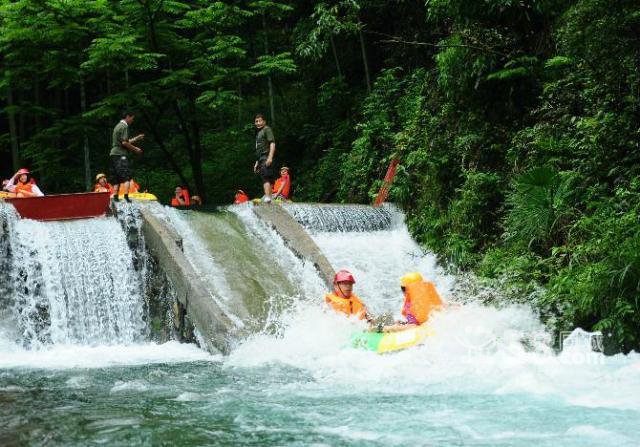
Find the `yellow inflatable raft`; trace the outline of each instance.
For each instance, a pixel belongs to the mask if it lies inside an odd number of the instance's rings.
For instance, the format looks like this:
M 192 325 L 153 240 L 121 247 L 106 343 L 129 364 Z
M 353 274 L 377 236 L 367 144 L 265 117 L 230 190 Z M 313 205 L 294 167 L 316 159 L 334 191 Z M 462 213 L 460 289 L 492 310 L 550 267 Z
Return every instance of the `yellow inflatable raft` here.
M 129 196 L 130 199 L 138 201 L 158 201 L 157 197 L 153 194 L 149 193 L 130 193 Z M 122 200 L 124 196 L 124 193 L 120 194 L 119 193 L 119 198 Z
M 368 350 L 380 353 L 384 353 L 401 350 L 420 344 L 429 337 L 435 334 L 434 330 L 426 324 L 396 332 L 363 332 L 353 335 L 351 341 L 351 345 L 356 348 Z

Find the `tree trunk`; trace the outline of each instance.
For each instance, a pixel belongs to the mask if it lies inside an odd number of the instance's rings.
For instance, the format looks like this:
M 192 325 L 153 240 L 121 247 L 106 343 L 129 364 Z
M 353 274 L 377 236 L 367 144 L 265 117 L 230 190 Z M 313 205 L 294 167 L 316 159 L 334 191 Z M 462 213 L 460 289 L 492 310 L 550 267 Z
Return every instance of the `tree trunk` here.
M 342 78 L 342 74 L 341 67 L 339 61 L 335 44 L 334 38 L 332 34 L 330 34 L 330 42 L 333 56 L 337 71 L 339 77 Z
M 173 104 L 180 125 L 180 129 L 183 134 L 188 152 L 194 180 L 197 193 L 204 203 L 206 197 L 206 193 L 203 179 L 202 166 L 202 151 L 199 126 L 195 118 L 189 122 L 185 119 L 177 99 Z M 192 135 L 189 127 L 193 128 L 193 137 Z M 189 98 L 190 102 L 193 99 Z
M 161 137 L 156 125 L 152 121 L 150 117 L 143 111 L 142 116 L 148 127 L 150 129 L 154 139 L 165 156 L 169 164 L 178 177 L 183 185 L 190 189 L 189 183 L 180 168 L 172 154 L 166 147 L 162 138 Z M 161 110 L 158 106 L 157 110 Z
M 274 102 L 273 85 L 271 76 L 268 76 L 267 81 L 268 79 L 268 91 L 269 95 L 270 113 L 270 120 L 271 126 L 275 126 L 275 113 Z
M 197 191 L 203 203 L 206 199 L 206 193 L 203 176 L 202 163 L 203 157 L 199 125 L 196 118 L 192 122 L 194 148 L 192 160 L 192 170 Z
M 14 104 L 13 101 L 13 92 L 10 83 L 7 88 L 8 115 L 10 135 L 12 157 L 13 171 L 16 172 L 20 169 L 19 144 L 16 122 L 15 117 L 15 112 L 13 109 Z
M 39 132 L 42 128 L 41 124 L 40 109 L 40 85 L 39 76 L 36 75 L 34 82 L 34 103 L 36 107 L 35 117 L 34 122 L 36 132 Z
M 238 118 L 237 125 L 238 123 L 238 128 L 242 128 L 243 126 L 243 110 L 242 103 L 243 105 L 242 89 L 242 85 L 240 81 L 238 83 Z
M 272 79 L 270 75 L 267 76 L 268 86 L 268 90 L 270 109 L 270 122 L 271 126 L 275 126 L 275 110 L 274 101 L 273 84 Z M 269 56 L 269 45 L 267 31 L 266 16 L 263 12 L 262 18 L 264 35 L 264 45 L 265 55 Z
M 365 74 L 367 88 L 367 92 L 371 94 L 371 85 L 370 74 L 367 55 L 365 43 L 364 36 L 362 32 L 362 25 L 359 20 L 359 27 L 358 31 L 359 37 L 362 56 L 363 63 Z
M 92 181 L 91 171 L 90 164 L 90 153 L 89 142 L 87 132 L 85 127 L 83 124 L 83 142 L 84 164 L 84 168 L 85 186 L 87 191 L 91 191 Z M 86 112 L 86 96 L 84 79 L 81 76 L 80 81 L 80 106 L 82 118 L 84 122 L 84 115 Z

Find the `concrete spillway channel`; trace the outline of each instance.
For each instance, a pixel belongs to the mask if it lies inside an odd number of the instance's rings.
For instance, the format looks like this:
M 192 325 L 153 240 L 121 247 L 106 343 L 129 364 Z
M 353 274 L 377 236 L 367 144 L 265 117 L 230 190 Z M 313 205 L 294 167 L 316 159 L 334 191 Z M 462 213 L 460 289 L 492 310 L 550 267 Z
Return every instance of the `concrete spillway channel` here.
M 213 353 L 228 353 L 230 337 L 235 331 L 235 325 L 210 296 L 201 280 L 183 253 L 181 237 L 167 224 L 153 215 L 150 210 L 142 208 L 141 212 L 143 221 L 142 229 L 146 245 L 152 255 L 169 278 L 175 290 L 179 304 L 178 323 L 187 315 L 189 319 L 200 333 L 205 344 L 204 348 Z
M 186 315 L 203 337 L 206 350 L 214 353 L 227 353 L 230 347 L 229 340 L 239 335 L 236 326 L 212 298 L 205 285 L 200 279 L 183 252 L 182 239 L 169 224 L 158 218 L 147 208 L 142 208 L 141 213 L 143 221 L 142 230 L 148 250 L 154 257 L 171 282 L 176 292 L 179 305 L 177 316 L 178 327 L 182 325 L 181 321 Z M 268 206 L 257 206 L 252 210 L 264 223 L 270 227 L 281 237 L 285 244 L 293 253 L 304 261 L 312 264 L 326 285 L 330 287 L 333 279 L 334 271 L 327 259 L 305 230 L 292 216 L 276 204 Z

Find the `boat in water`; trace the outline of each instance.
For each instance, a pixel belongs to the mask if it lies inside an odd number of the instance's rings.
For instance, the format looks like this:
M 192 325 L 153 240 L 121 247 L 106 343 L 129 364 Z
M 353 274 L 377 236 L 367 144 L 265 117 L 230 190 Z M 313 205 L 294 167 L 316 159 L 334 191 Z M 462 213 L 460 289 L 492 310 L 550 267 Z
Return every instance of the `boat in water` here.
M 90 218 L 103 216 L 108 213 L 110 204 L 110 196 L 108 192 L 102 192 L 92 193 L 82 193 L 51 195 L 39 197 L 17 198 L 4 197 L 4 201 L 13 205 L 21 218 L 43 221 L 64 220 Z
M 427 324 L 418 326 L 414 326 L 401 331 L 393 332 L 361 332 L 352 336 L 351 341 L 351 346 L 355 348 L 376 352 L 380 354 L 390 352 L 401 350 L 421 344 L 429 337 L 435 334 L 434 330 Z

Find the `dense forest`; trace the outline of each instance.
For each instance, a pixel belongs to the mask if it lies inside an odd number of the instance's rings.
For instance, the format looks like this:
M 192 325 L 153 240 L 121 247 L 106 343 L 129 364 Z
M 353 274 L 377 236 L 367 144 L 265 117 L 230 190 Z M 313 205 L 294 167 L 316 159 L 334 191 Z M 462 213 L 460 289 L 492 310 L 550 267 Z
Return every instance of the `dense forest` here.
M 400 161 L 389 199 L 405 209 L 410 229 L 421 244 L 437 253 L 451 268 L 474 272 L 481 281 L 500 286 L 505 300 L 530 302 L 556 330 L 582 327 L 603 331 L 617 347 L 627 350 L 640 347 L 640 5 L 637 0 L 339 0 L 324 1 L 0 0 L 1 117 L 0 126 L 0 174 L 5 178 L 22 165 L 30 167 L 45 193 L 87 190 L 97 172 L 107 170 L 111 133 L 123 108 L 137 112 L 133 132 L 145 132 L 144 154 L 135 158 L 136 178 L 142 187 L 167 200 L 174 186 L 183 183 L 209 203 L 229 203 L 237 187 L 258 195 L 260 183 L 252 172 L 254 145 L 253 115 L 263 111 L 276 134 L 276 164 L 291 166 L 295 200 L 370 203 L 392 159 Z

